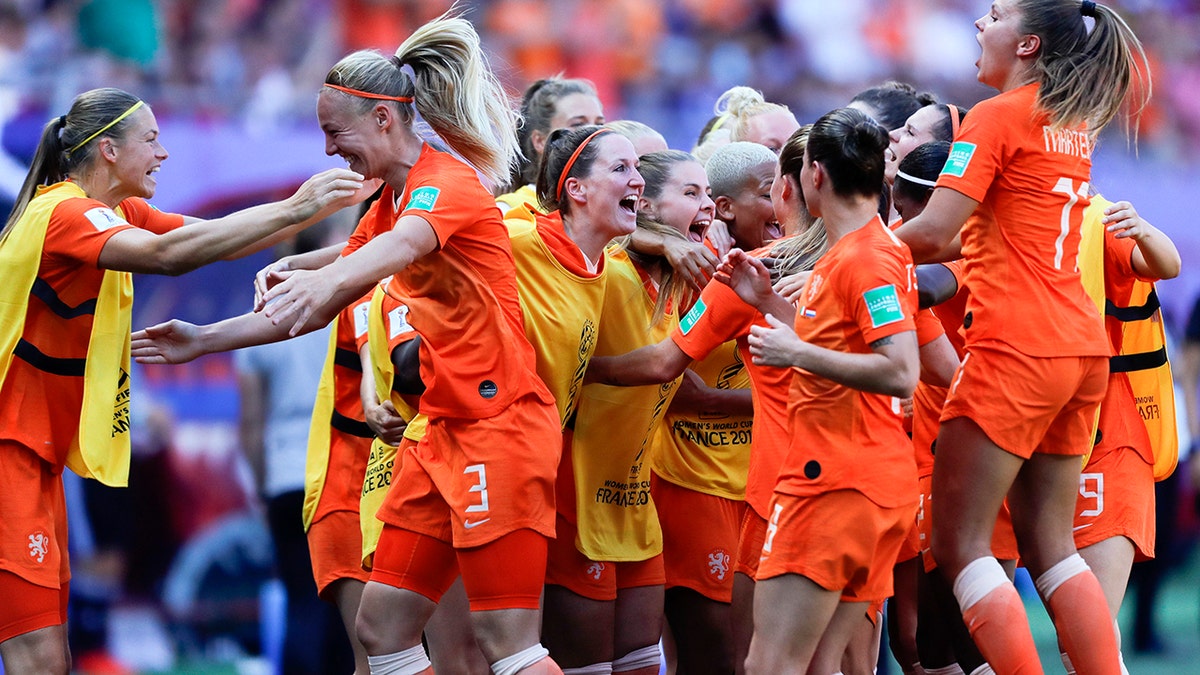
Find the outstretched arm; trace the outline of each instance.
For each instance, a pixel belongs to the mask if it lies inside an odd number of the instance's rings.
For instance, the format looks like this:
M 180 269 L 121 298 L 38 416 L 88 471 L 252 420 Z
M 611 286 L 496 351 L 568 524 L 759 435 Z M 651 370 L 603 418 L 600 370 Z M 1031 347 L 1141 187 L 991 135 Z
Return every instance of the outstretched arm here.
M 282 201 L 253 207 L 214 220 L 193 222 L 161 235 L 138 228 L 127 228 L 111 236 L 102 248 L 98 261 L 100 268 L 132 272 L 177 275 L 229 256 L 294 224 L 310 222 L 319 214 L 351 204 L 362 186 L 362 176 L 346 169 L 332 169 L 313 176 L 300 187 L 294 195 Z
M 592 357 L 585 375 L 585 382 L 619 386 L 635 386 L 668 382 L 678 377 L 692 362 L 692 358 L 685 353 L 669 336 L 658 343 L 646 346 L 618 356 Z
M 199 326 L 180 320 L 171 320 L 133 333 L 131 340 L 131 356 L 141 363 L 154 364 L 172 364 L 185 363 L 205 354 L 226 351 L 289 339 L 288 326 L 275 325 L 269 318 L 260 313 L 248 313 L 211 324 Z M 314 325 L 310 328 L 314 330 L 322 326 Z
M 316 271 L 302 270 L 279 274 L 287 277 L 264 294 L 264 313 L 275 323 L 288 326 L 290 334 L 296 335 L 327 323 L 347 304 L 360 297 L 375 283 L 406 268 L 411 263 L 437 249 L 439 245 L 436 233 L 428 221 L 418 216 L 404 215 L 393 229 L 376 237 L 354 252 Z

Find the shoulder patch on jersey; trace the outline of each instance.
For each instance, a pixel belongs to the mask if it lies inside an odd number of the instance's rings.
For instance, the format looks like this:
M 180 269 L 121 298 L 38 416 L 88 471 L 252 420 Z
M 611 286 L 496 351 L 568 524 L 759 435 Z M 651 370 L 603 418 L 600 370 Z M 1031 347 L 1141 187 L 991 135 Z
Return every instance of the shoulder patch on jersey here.
M 128 224 L 125 220 L 116 214 L 112 209 L 105 207 L 95 207 L 85 212 L 84 215 L 88 220 L 97 230 L 102 232 L 117 225 Z
M 904 315 L 896 289 L 894 285 L 890 284 L 863 292 L 863 298 L 866 303 L 872 323 L 872 328 L 876 328 L 902 320 Z
M 963 177 L 977 147 L 974 143 L 960 141 L 953 143 L 947 161 L 942 170 L 940 175 L 948 175 L 960 178 Z
M 358 338 L 367 333 L 369 328 L 370 302 L 364 302 L 355 306 L 352 312 L 353 318 L 355 338 Z
M 391 310 L 387 315 L 389 330 L 389 340 L 405 333 L 412 332 L 415 330 L 407 320 L 407 316 L 409 312 L 407 305 L 399 305 Z
M 426 186 L 415 189 L 410 195 L 409 201 L 404 210 L 423 210 L 432 212 L 440 194 L 440 189 L 432 186 Z
M 687 313 L 680 322 L 680 327 L 683 334 L 687 335 L 697 322 L 703 315 L 707 308 L 703 300 L 698 299 L 693 306 Z

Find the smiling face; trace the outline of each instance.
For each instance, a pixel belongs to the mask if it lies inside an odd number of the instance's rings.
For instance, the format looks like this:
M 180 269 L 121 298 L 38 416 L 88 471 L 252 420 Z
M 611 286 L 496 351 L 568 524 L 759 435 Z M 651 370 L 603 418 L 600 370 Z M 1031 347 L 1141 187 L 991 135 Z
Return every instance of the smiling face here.
M 900 162 L 914 149 L 924 143 L 938 140 L 934 135 L 934 129 L 942 120 L 945 106 L 939 104 L 926 106 L 913 113 L 902 127 L 891 132 L 889 149 L 885 152 L 885 176 L 888 182 L 892 184 Z
M 601 135 L 592 141 L 597 147 L 597 153 L 587 175 L 574 179 L 569 179 L 566 188 L 569 193 L 578 193 L 586 197 L 582 203 L 573 202 L 571 211 L 585 218 L 589 226 L 607 239 L 631 233 L 636 228 L 636 208 L 645 184 L 637 169 L 637 156 L 631 142 L 619 134 L 610 132 Z
M 721 198 L 722 208 L 721 216 L 727 220 L 736 246 L 748 251 L 760 248 L 765 242 L 779 238 L 782 234 L 772 201 L 773 186 L 777 170 L 778 162 L 765 162 L 749 170 L 742 187 L 734 194 Z
M 978 69 L 977 78 L 980 82 L 1001 91 L 1006 91 L 1011 88 L 1019 71 L 1023 69 L 1018 53 L 1023 40 L 1028 36 L 1021 32 L 1023 17 L 1014 0 L 995 0 L 985 15 L 976 20 L 977 39 L 981 47 L 981 55 L 976 64 Z
M 168 158 L 168 153 L 159 141 L 159 130 L 155 117 L 148 106 L 144 105 L 129 116 L 124 136 L 119 139 L 109 139 L 117 155 L 116 172 L 125 192 L 133 196 L 149 199 L 155 194 L 157 182 L 155 176 L 161 165 Z
M 357 101 L 338 92 L 324 88 L 318 97 L 317 116 L 326 141 L 325 154 L 340 156 L 347 161 L 350 169 L 359 173 L 366 178 L 385 178 L 391 153 L 383 133 L 383 126 L 374 113 L 362 114 L 357 113 Z
M 676 229 L 690 240 L 697 243 L 702 242 L 714 215 L 714 203 L 709 195 L 709 182 L 704 168 L 697 160 L 678 161 L 671 165 L 667 178 L 658 196 L 652 200 L 643 197 L 642 206 L 654 219 L 663 224 Z

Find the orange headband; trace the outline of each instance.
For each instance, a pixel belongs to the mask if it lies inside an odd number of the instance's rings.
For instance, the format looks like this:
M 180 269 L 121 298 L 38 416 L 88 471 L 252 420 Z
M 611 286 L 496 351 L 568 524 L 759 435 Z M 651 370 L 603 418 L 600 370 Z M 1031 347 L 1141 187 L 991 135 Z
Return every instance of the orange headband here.
M 951 122 L 952 132 L 952 139 L 957 136 L 960 125 L 960 114 L 958 108 L 953 104 L 947 104 L 947 106 Z
M 602 134 L 608 132 L 612 132 L 612 129 L 602 128 L 594 132 L 584 139 L 567 161 L 558 180 L 555 197 L 556 201 L 561 201 L 562 190 L 566 179 L 572 167 L 584 149 L 593 139 Z
M 368 92 L 332 84 L 325 83 L 324 86 L 356 96 L 369 99 L 394 101 L 402 103 L 412 103 L 414 98 L 410 97 L 392 96 Z

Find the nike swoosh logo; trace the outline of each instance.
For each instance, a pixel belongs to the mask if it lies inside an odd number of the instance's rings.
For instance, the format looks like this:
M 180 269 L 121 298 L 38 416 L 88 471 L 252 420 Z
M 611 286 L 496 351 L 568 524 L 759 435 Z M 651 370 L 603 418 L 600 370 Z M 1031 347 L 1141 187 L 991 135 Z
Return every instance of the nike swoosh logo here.
M 464 528 L 471 529 L 478 526 L 490 521 L 490 518 L 486 518 L 481 520 L 473 522 L 469 520 L 464 520 Z
M 1072 528 L 1072 532 L 1078 531 L 1087 527 L 1089 527 L 1095 523 L 1085 523 L 1087 524 L 1080 525 Z

